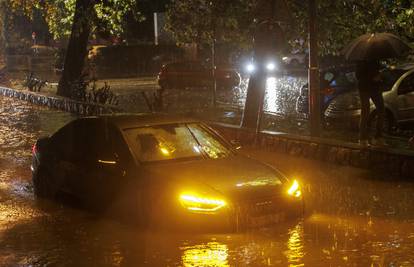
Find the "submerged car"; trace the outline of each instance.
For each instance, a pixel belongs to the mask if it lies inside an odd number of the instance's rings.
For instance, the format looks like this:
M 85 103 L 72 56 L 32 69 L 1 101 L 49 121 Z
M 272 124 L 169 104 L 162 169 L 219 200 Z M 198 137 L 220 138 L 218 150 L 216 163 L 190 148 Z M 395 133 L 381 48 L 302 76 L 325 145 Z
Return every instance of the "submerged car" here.
M 398 127 L 403 127 L 414 124 L 414 64 L 406 64 L 394 68 L 388 69 L 382 72 L 383 81 L 380 89 L 384 91 L 383 94 L 385 109 L 386 112 L 384 118 L 384 131 L 389 132 Z M 332 101 L 325 112 L 325 117 L 331 121 L 358 121 L 360 114 L 360 102 L 357 90 L 353 90 L 344 94 L 343 94 Z M 376 115 L 375 105 L 371 102 L 369 124 L 373 126 L 375 125 Z
M 208 87 L 212 86 L 215 80 L 218 88 L 232 88 L 240 85 L 241 81 L 241 76 L 234 68 L 223 66 L 216 66 L 214 77 L 213 76 L 213 72 L 211 67 L 198 61 L 183 61 L 179 62 L 174 62 L 163 65 L 159 73 L 157 78 L 159 86 L 163 89 L 171 89 L 173 88 L 180 89 L 188 87 Z
M 243 226 L 253 227 L 276 222 L 286 218 L 300 216 L 303 210 L 303 196 L 298 182 L 287 178 L 279 171 L 265 164 L 240 154 L 224 139 L 211 128 L 205 124 L 195 120 L 159 114 L 145 115 L 117 115 L 83 118 L 72 121 L 51 136 L 39 139 L 33 148 L 32 174 L 35 194 L 40 197 L 53 198 L 63 195 L 69 195 L 87 206 L 106 211 L 113 210 L 144 223 L 154 225 L 180 226 L 200 228 L 217 226 L 233 229 Z

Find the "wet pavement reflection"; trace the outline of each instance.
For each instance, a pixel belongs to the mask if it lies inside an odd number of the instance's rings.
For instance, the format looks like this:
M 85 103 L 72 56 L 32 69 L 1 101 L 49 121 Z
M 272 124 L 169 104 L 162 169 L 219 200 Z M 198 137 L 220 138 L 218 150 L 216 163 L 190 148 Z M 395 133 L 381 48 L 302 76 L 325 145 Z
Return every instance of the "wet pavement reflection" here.
M 241 233 L 181 233 L 152 230 L 143 231 L 135 226 L 102 217 L 65 205 L 34 199 L 29 168 L 31 147 L 36 138 L 54 131 L 74 117 L 68 114 L 34 106 L 18 100 L 0 97 L 0 266 L 414 266 L 414 184 L 409 181 L 396 181 L 382 174 L 353 168 L 306 160 L 264 151 L 244 150 L 243 152 L 278 167 L 284 172 L 302 182 L 306 203 L 306 215 L 304 219 L 279 224 L 271 227 L 251 230 Z

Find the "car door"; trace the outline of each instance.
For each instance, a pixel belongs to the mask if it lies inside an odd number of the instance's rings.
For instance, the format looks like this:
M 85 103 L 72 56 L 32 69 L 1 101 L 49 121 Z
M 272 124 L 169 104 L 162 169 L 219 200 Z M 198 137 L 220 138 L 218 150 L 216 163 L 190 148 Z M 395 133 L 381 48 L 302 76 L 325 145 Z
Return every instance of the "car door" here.
M 96 157 L 89 172 L 90 172 L 89 179 L 85 180 L 86 182 L 85 187 L 88 192 L 93 192 L 89 195 L 93 198 L 89 200 L 94 206 L 98 206 L 102 203 L 104 207 L 108 207 L 117 202 L 119 195 L 125 188 L 129 188 L 130 176 L 134 174 L 134 164 L 128 148 L 119 131 L 114 125 L 108 123 L 104 120 L 102 120 L 98 127 L 96 147 Z
M 62 190 L 71 194 L 86 204 L 95 204 L 102 203 L 111 196 L 110 191 L 114 188 L 110 182 L 117 179 L 112 177 L 118 175 L 118 165 L 112 163 L 116 161 L 115 156 L 111 157 L 106 156 L 110 153 L 103 151 L 110 150 L 110 146 L 107 145 L 109 139 L 105 133 L 102 120 L 90 118 L 73 121 L 56 139 L 57 147 L 56 155 L 58 155 L 56 167 L 61 183 Z
M 116 174 L 106 178 L 108 179 L 107 184 L 110 185 L 103 194 L 115 196 L 111 200 L 112 211 L 121 216 L 129 220 L 131 216 L 135 216 L 141 212 L 144 204 L 146 204 L 143 197 L 148 190 L 147 182 L 148 180 L 142 172 L 138 162 L 136 162 L 127 143 L 121 130 L 114 125 L 108 125 L 109 139 L 107 143 L 107 147 L 111 147 L 111 150 L 102 151 L 101 158 L 105 158 L 110 159 L 114 154 L 116 162 L 116 165 L 106 164 L 102 163 L 104 170 Z
M 83 119 L 74 121 L 70 124 L 56 141 L 57 143 L 57 155 L 58 153 L 57 168 L 63 179 L 62 189 L 79 199 L 84 199 L 85 195 L 85 177 L 88 177 L 91 163 L 92 164 L 95 152 L 94 148 L 95 146 L 96 120 L 90 119 Z
M 71 177 L 71 174 L 76 167 L 71 160 L 73 154 L 75 149 L 74 146 L 74 126 L 76 122 L 72 121 L 66 125 L 58 131 L 51 137 L 50 142 L 50 150 L 48 154 L 49 170 L 52 177 L 52 182 L 55 188 L 66 193 L 73 194 L 73 189 L 72 180 L 67 178 Z
M 398 108 L 398 121 L 403 122 L 414 122 L 414 71 L 410 71 L 412 72 L 404 78 L 398 88 L 397 94 L 398 94 L 397 100 Z
M 124 154 L 116 150 L 113 145 L 115 141 L 110 132 L 110 124 L 104 119 L 100 119 L 82 126 L 82 136 L 77 145 L 79 146 L 79 156 L 77 160 L 79 193 L 87 206 L 99 209 L 108 207 L 116 197 L 126 174 Z

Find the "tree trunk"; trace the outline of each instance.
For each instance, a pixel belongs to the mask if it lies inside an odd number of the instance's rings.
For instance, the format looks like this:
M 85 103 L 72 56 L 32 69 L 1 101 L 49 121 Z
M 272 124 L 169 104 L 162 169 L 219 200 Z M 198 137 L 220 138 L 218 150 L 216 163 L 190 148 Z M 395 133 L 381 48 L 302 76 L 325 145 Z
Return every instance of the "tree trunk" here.
M 95 0 L 77 0 L 73 23 L 70 37 L 65 57 L 63 72 L 59 82 L 57 94 L 62 96 L 71 97 L 72 95 L 71 84 L 79 80 L 82 74 L 87 54 L 87 48 L 89 37 L 91 30 L 91 20 L 93 13 L 93 9 L 95 4 Z
M 4 69 L 2 68 L 6 66 L 6 47 L 7 37 L 6 39 L 7 31 L 7 7 L 5 2 L 0 2 L 0 69 Z
M 257 124 L 260 122 L 259 118 L 262 108 L 262 106 L 265 92 L 266 72 L 260 67 L 254 74 L 252 74 L 249 80 L 247 91 L 245 106 L 243 114 L 241 126 L 245 128 L 257 129 L 261 126 Z

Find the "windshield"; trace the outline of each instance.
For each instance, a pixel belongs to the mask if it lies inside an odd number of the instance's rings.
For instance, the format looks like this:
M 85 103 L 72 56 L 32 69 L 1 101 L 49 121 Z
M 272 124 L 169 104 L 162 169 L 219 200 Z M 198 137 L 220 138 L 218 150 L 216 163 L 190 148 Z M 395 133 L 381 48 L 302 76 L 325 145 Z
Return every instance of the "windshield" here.
M 191 124 L 173 124 L 152 126 L 129 129 L 125 130 L 127 140 L 134 154 L 140 162 L 154 162 L 184 159 L 199 159 L 206 158 L 215 159 L 224 158 L 230 155 L 231 151 L 215 136 L 206 128 L 199 124 L 193 123 Z

